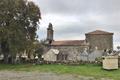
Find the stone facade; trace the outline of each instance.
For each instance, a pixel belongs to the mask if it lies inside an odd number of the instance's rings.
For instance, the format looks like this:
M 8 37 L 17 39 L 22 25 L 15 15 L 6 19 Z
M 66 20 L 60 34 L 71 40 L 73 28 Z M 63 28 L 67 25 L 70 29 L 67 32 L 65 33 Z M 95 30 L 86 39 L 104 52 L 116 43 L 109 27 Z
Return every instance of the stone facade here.
M 88 46 L 51 46 L 52 49 L 58 49 L 59 50 L 61 55 L 65 55 L 63 56 L 57 56 L 60 58 L 57 60 L 62 61 L 62 60 L 65 61 L 63 60 L 74 61 L 80 61 L 80 54 L 85 50 L 83 49 L 88 48 Z M 66 58 L 61 58 L 65 56 L 66 56 Z
M 96 30 L 98 31 L 95 31 L 91 33 L 87 33 L 86 36 L 86 40 L 89 44 L 91 46 L 89 46 L 91 50 L 94 50 L 96 46 L 97 48 L 98 46 L 98 50 L 111 49 L 113 49 L 113 33 L 110 33 L 102 31 L 98 30 L 100 31 Z M 98 32 L 100 33 L 97 33 Z

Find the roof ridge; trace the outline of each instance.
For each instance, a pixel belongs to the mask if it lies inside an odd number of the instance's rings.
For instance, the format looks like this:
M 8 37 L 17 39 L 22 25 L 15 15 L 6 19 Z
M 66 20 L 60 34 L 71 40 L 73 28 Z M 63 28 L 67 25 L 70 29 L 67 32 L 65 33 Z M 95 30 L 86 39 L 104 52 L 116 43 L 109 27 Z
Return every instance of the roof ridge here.
M 72 46 L 79 45 L 86 45 L 84 44 L 85 40 L 66 40 L 64 41 L 54 41 L 50 44 L 53 45 L 74 45 Z
M 88 34 L 113 34 L 113 33 L 101 30 L 96 30 L 91 32 L 85 33 Z

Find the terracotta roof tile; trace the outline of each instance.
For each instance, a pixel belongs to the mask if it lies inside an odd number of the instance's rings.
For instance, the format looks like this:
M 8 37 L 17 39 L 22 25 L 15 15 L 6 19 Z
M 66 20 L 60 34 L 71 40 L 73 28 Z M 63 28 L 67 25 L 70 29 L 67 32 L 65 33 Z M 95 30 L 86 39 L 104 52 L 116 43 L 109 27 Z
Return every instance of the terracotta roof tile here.
M 91 32 L 85 34 L 109 34 L 113 35 L 114 34 L 109 32 L 98 30 Z
M 79 46 L 86 45 L 85 42 L 85 40 L 67 40 L 63 41 L 54 41 L 50 44 L 53 46 Z

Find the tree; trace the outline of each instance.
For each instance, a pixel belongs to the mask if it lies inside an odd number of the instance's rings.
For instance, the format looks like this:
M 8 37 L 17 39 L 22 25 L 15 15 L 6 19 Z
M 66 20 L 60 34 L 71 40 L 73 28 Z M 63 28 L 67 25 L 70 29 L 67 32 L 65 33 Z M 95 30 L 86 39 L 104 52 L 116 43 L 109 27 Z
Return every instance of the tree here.
M 40 62 L 42 60 L 42 56 L 45 50 L 45 45 L 40 42 L 42 41 L 37 41 L 34 43 L 35 47 L 35 55 L 37 55 Z
M 42 40 L 40 41 L 37 40 L 33 42 L 32 46 L 29 46 L 26 50 L 26 51 L 28 58 L 29 61 L 35 60 L 36 61 L 37 59 L 38 63 L 40 61 L 42 61 L 42 56 L 46 49 L 46 45 L 44 43 L 46 42 Z
M 36 41 L 37 37 L 36 33 L 39 21 L 40 18 L 41 20 L 41 16 L 40 9 L 32 2 L 30 2 L 26 0 L 1 0 L 0 3 L 0 37 L 1 51 L 4 56 L 4 62 L 7 63 L 8 63 L 8 59 L 10 55 L 11 57 L 11 61 L 13 62 L 15 58 L 16 54 L 17 54 L 24 51 L 27 47 L 27 46 L 31 45 L 34 41 L 35 39 Z

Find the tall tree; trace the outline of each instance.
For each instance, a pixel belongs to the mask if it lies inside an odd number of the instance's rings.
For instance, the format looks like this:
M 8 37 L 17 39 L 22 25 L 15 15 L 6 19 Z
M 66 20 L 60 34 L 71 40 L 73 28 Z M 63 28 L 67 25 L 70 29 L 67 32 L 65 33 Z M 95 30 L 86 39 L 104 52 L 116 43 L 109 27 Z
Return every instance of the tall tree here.
M 0 3 L 0 36 L 1 50 L 2 54 L 3 52 L 4 58 L 5 63 L 8 63 L 8 57 L 11 56 L 13 61 L 16 54 L 17 53 L 19 53 L 24 51 L 28 46 L 32 44 L 37 37 L 36 33 L 39 21 L 40 18 L 41 20 L 41 16 L 40 9 L 32 2 L 30 2 L 26 0 L 1 0 Z

